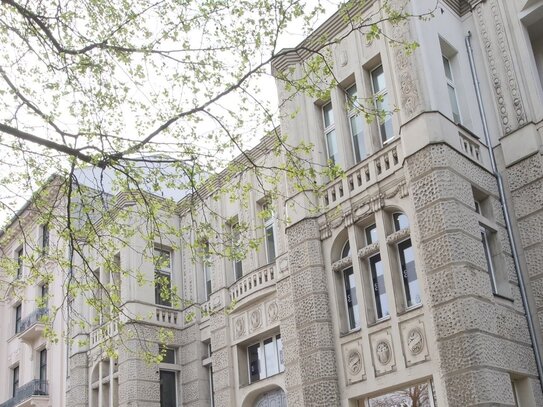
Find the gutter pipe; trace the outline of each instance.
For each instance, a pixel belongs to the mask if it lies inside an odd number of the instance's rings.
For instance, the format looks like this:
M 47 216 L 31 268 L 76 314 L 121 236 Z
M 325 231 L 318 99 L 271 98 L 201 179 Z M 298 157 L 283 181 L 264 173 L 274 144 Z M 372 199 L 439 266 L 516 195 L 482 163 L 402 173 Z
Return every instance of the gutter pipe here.
M 535 360 L 540 384 L 543 391 L 543 366 L 539 343 L 535 328 L 534 317 L 527 296 L 526 286 L 519 259 L 517 247 L 517 243 L 512 230 L 512 224 L 510 212 L 510 207 L 506 195 L 502 176 L 498 169 L 494 152 L 491 143 L 487 121 L 483 103 L 479 81 L 475 65 L 473 51 L 471 44 L 471 33 L 469 30 L 465 40 L 469 61 L 472 78 L 477 98 L 477 102 L 486 144 L 488 148 L 492 170 L 497 180 L 499 195 L 506 225 L 508 235 L 511 245 L 512 253 L 522 301 L 526 314 L 530 337 L 532 341 Z

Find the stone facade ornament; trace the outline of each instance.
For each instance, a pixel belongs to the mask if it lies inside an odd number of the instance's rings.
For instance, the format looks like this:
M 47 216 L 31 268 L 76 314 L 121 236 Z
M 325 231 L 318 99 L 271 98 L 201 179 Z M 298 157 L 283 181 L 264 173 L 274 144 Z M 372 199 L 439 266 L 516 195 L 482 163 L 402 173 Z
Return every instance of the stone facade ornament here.
M 332 270 L 336 272 L 344 269 L 352 265 L 352 257 L 348 256 L 337 261 L 332 264 Z
M 386 365 L 390 362 L 392 354 L 391 349 L 389 344 L 387 340 L 382 340 L 377 343 L 376 350 L 376 355 L 378 360 L 382 365 Z
M 241 318 L 236 319 L 234 324 L 235 328 L 235 334 L 236 338 L 238 338 L 242 337 L 245 333 L 245 324 L 243 318 L 239 317 Z
M 260 309 L 256 309 L 251 312 L 250 317 L 250 321 L 252 330 L 254 330 L 258 328 L 262 325 L 262 320 L 261 313 Z
M 362 369 L 362 357 L 359 351 L 357 350 L 351 350 L 348 355 L 347 360 L 348 366 L 347 366 L 349 371 L 352 375 L 356 375 L 360 373 Z
M 424 341 L 422 332 L 417 328 L 413 328 L 415 329 L 410 330 L 407 336 L 407 346 L 412 355 L 416 355 L 420 353 L 424 348 Z
M 375 242 L 362 248 L 358 251 L 358 257 L 361 258 L 365 258 L 369 256 L 378 252 L 379 250 L 379 242 Z
M 268 309 L 268 318 L 269 322 L 273 322 L 277 320 L 278 316 L 278 307 L 276 302 L 273 302 L 269 304 Z

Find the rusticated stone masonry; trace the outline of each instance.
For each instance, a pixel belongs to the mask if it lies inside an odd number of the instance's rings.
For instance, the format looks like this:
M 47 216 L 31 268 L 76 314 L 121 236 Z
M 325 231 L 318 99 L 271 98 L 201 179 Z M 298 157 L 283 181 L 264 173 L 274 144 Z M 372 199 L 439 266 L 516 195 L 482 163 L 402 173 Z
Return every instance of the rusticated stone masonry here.
M 285 353 L 287 398 L 290 406 L 340 406 L 336 363 L 328 292 L 320 238 L 319 225 L 315 219 L 305 219 L 288 228 L 287 233 L 290 277 L 279 282 L 277 287 L 281 330 Z

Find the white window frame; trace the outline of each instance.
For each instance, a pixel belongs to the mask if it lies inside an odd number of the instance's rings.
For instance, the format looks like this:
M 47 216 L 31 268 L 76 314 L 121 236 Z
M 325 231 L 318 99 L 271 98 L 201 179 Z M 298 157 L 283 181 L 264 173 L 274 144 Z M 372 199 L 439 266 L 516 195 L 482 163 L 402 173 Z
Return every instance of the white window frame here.
M 210 259 L 211 257 L 209 247 L 209 243 L 207 240 L 203 242 L 203 254 L 202 265 L 204 284 L 204 294 L 206 301 L 209 300 L 212 292 L 212 271 Z M 209 288 L 207 287 L 209 282 Z
M 462 117 L 459 106 L 458 100 L 458 96 L 454 79 L 454 74 L 451 59 L 444 54 L 442 54 L 442 60 L 445 77 L 446 81 L 448 98 L 451 105 L 451 110 L 453 117 L 453 122 L 461 124 L 462 122 Z M 454 101 L 449 92 L 449 87 L 452 89 L 454 97 Z M 445 62 L 448 67 L 448 72 L 450 72 L 451 77 L 449 78 L 447 74 L 447 67 L 445 66 Z M 459 118 L 455 118 L 455 107 L 458 117 Z
M 49 225 L 50 224 L 46 223 L 40 226 L 40 247 L 43 253 L 44 254 L 48 254 L 50 245 L 50 232 Z
M 270 212 L 270 216 L 263 219 L 264 233 L 264 239 L 266 256 L 266 260 L 268 264 L 274 263 L 277 257 L 276 230 L 275 226 L 276 222 L 275 211 L 273 211 L 269 202 L 266 202 L 263 206 L 263 210 L 267 212 L 268 211 Z M 271 230 L 273 239 L 272 243 L 273 243 L 274 256 L 272 259 L 269 252 L 268 243 L 269 243 L 268 236 L 268 230 L 272 229 Z
M 337 135 L 335 123 L 335 119 L 333 107 L 331 100 L 323 105 L 321 109 L 323 126 L 324 128 L 324 136 L 327 154 L 327 159 L 331 161 L 336 165 L 340 163 L 339 156 L 339 148 Z M 330 152 L 329 137 L 330 134 L 333 134 L 333 138 L 335 145 L 336 150 L 335 155 L 332 156 Z M 328 106 L 332 114 L 331 115 L 332 120 L 327 126 L 326 121 L 326 116 L 325 111 Z
M 161 277 L 169 277 L 169 289 L 171 293 L 172 287 L 172 280 L 173 258 L 173 254 L 172 250 L 167 248 L 161 247 L 154 247 L 153 251 L 154 263 L 155 290 L 155 301 L 156 305 L 162 306 L 171 307 L 171 297 L 169 301 L 170 304 L 162 304 L 168 300 L 164 300 L 159 296 L 157 303 L 156 292 L 156 281 L 157 273 Z M 166 268 L 163 264 L 158 265 L 156 259 L 161 257 L 160 254 L 162 253 L 167 253 L 169 258 L 169 264 Z
M 357 117 L 362 120 L 359 113 L 355 107 L 355 103 L 358 99 L 358 90 L 355 82 L 345 90 L 346 103 L 349 108 L 347 112 L 348 126 L 349 124 L 351 142 L 355 164 L 364 160 L 368 155 L 365 143 L 364 130 L 362 126 L 361 129 L 360 137 L 357 136 L 358 152 L 355 143 L 355 137 L 354 130 L 352 124 L 352 120 Z M 353 101 L 349 92 L 353 88 L 355 89 L 355 93 L 354 98 L 357 100 Z M 361 153 L 365 153 L 363 157 Z M 359 146 L 362 145 L 362 148 Z
M 481 236 L 481 240 L 483 245 L 484 252 L 487 265 L 487 271 L 490 276 L 492 287 L 493 294 L 498 294 L 498 286 L 496 276 L 496 268 L 494 263 L 492 249 L 490 240 L 492 235 L 497 232 L 488 226 L 482 223 L 479 223 Z
M 388 88 L 387 88 L 385 71 L 384 69 L 384 65 L 381 63 L 370 71 L 370 78 L 372 93 L 372 97 L 375 109 L 378 114 L 379 112 L 379 106 L 378 98 L 384 101 L 387 100 L 388 104 L 390 104 Z M 395 138 L 394 131 L 392 127 L 392 122 L 390 123 L 391 127 L 391 132 L 390 137 L 387 137 L 386 132 L 381 129 L 382 124 L 386 128 L 385 124 L 388 120 L 392 121 L 392 117 L 388 113 L 390 112 L 385 112 L 385 116 L 383 120 L 379 114 L 377 118 L 378 130 L 380 137 L 380 141 L 383 146 L 389 143 Z M 383 71 L 383 75 L 385 79 L 385 84 L 383 89 L 376 90 L 374 84 L 374 74 L 380 67 Z
M 240 225 L 238 219 L 229 225 L 231 237 L 232 252 L 237 252 L 240 246 L 241 234 Z M 232 259 L 232 268 L 234 281 L 237 281 L 243 277 L 243 266 L 242 259 Z M 241 272 L 239 277 L 237 274 L 237 270 L 238 264 Z
M 248 380 L 249 384 L 255 383 L 259 381 L 263 380 L 281 373 L 285 371 L 283 343 L 280 350 L 277 345 L 279 336 L 282 344 L 282 338 L 280 332 L 270 337 L 266 337 L 259 340 L 248 345 L 246 349 L 247 367 Z M 267 373 L 266 358 L 264 344 L 268 339 L 272 339 L 274 349 L 276 350 L 277 359 L 278 363 L 278 372 L 274 374 L 268 376 Z M 254 346 L 258 344 L 260 352 L 258 352 L 259 356 L 258 362 L 259 364 L 259 373 L 261 377 L 257 380 L 251 381 L 250 363 L 249 348 Z M 262 378 L 262 372 L 264 372 L 264 376 Z

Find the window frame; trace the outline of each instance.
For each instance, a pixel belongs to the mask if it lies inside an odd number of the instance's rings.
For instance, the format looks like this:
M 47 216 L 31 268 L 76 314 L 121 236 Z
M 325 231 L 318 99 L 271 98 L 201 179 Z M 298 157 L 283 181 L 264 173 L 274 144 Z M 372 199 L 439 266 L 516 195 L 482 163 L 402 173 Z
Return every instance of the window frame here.
M 284 354 L 281 334 L 277 333 L 269 337 L 261 338 L 259 341 L 248 344 L 245 351 L 247 360 L 247 364 L 248 384 L 252 384 L 284 372 L 285 368 L 284 359 Z M 267 366 L 265 346 L 265 341 L 272 339 L 273 347 L 277 360 L 278 372 L 268 375 L 267 370 L 268 370 Z M 259 379 L 252 380 L 251 373 L 251 362 L 249 349 L 254 347 L 257 346 L 258 363 L 259 375 Z M 264 376 L 262 378 L 262 372 L 264 372 Z
M 40 246 L 43 254 L 47 254 L 49 253 L 50 241 L 50 232 L 49 225 L 50 224 L 46 223 L 40 226 Z
M 462 124 L 462 116 L 458 102 L 458 98 L 457 87 L 455 83 L 453 69 L 451 61 L 452 57 L 448 57 L 442 52 L 442 63 L 446 80 L 447 92 L 451 110 L 453 117 L 453 121 L 457 124 Z M 452 96 L 449 90 L 449 89 L 452 89 Z M 450 73 L 450 78 L 447 73 L 448 72 Z M 455 117 L 456 114 L 459 117 Z M 446 61 L 447 67 L 445 64 Z
M 178 379 L 179 375 L 178 371 L 170 369 L 161 369 L 163 368 L 159 369 L 159 402 L 161 407 L 163 407 L 163 403 L 162 396 L 163 392 L 162 390 L 163 386 L 163 382 L 162 375 L 163 373 L 172 374 L 173 374 L 174 379 L 173 383 L 174 383 L 173 393 L 174 399 L 174 406 L 178 406 L 179 397 L 178 390 Z
M 347 107 L 347 117 L 354 160 L 356 165 L 357 164 L 369 156 L 365 143 L 363 122 L 359 112 L 355 109 L 356 103 L 358 100 L 358 89 L 356 83 L 354 83 L 345 89 L 345 95 Z M 360 133 L 355 135 L 352 123 L 352 120 L 357 118 L 361 121 L 360 126 Z M 349 91 L 354 88 L 355 90 L 354 96 Z
M 173 252 L 171 249 L 160 247 L 154 247 L 153 252 L 155 295 L 155 304 L 162 306 L 171 307 L 172 305 L 171 297 L 172 289 L 172 281 L 173 259 Z M 163 299 L 161 294 L 162 292 L 162 281 L 165 277 L 169 282 L 169 289 L 170 299 Z M 167 253 L 169 258 L 168 267 L 164 267 L 164 265 L 156 263 L 161 256 L 160 253 Z
M 384 66 L 381 62 L 369 72 L 372 94 L 372 98 L 375 110 L 378 115 L 377 120 L 378 130 L 381 144 L 384 146 L 391 142 L 395 137 L 392 121 L 392 115 L 388 114 L 391 113 L 380 108 L 380 105 L 384 104 L 389 105 L 390 96 L 386 82 L 386 78 Z M 384 85 L 383 89 L 376 90 L 374 76 L 375 72 L 380 68 L 382 69 L 382 73 L 384 80 Z M 386 125 L 389 120 L 390 122 L 390 135 L 387 136 Z M 380 113 L 381 110 L 384 111 L 385 115 L 382 119 Z
M 375 323 L 377 323 L 390 318 L 390 313 L 388 301 L 389 297 L 384 280 L 385 276 L 383 259 L 380 252 L 378 252 L 368 257 L 367 261 L 368 263 L 368 270 L 369 270 L 372 287 L 371 291 L 373 300 L 374 312 Z M 379 291 L 375 289 L 378 287 L 378 280 L 377 269 L 374 265 L 380 262 L 383 269 L 382 277 L 383 275 L 383 286 L 385 297 L 384 304 L 386 304 L 386 314 L 383 312 L 382 307 L 381 300 L 377 298 L 376 293 Z M 381 316 L 379 316 L 379 307 L 381 310 Z M 379 260 L 374 262 L 374 261 L 378 256 Z
M 43 385 L 47 382 L 48 359 L 48 353 L 46 348 L 44 348 L 38 351 L 39 358 L 38 356 L 38 375 L 40 388 L 43 389 Z
M 407 269 L 404 270 L 405 262 L 405 256 L 400 246 L 408 241 L 413 254 L 413 262 L 415 263 L 414 247 L 412 242 L 411 237 L 409 237 L 400 241 L 396 244 L 396 248 L 398 253 L 398 263 L 400 270 L 400 275 L 402 283 L 402 291 L 405 310 L 409 310 L 415 308 L 417 308 L 422 305 L 421 289 L 420 285 L 419 278 L 416 272 L 416 265 L 415 268 L 415 272 L 416 278 L 419 294 L 420 302 L 415 302 L 411 299 L 412 304 L 410 306 L 407 291 L 409 288 L 409 297 L 413 296 L 409 287 L 409 282 L 406 277 L 405 273 Z
M 16 249 L 15 252 L 15 258 L 17 265 L 16 273 L 16 277 L 14 277 L 18 280 L 22 278 L 23 274 L 24 260 L 23 261 L 24 253 L 24 246 L 22 245 Z
M 267 264 L 271 264 L 274 263 L 277 257 L 276 232 L 275 226 L 276 222 L 275 212 L 271 206 L 270 202 L 265 202 L 262 206 L 264 213 L 270 213 L 270 216 L 263 218 L 264 237 L 266 257 Z M 273 256 L 270 255 L 270 238 L 269 231 L 271 231 L 271 245 L 273 248 Z
M 15 334 L 21 333 L 20 332 L 20 326 L 22 319 L 22 303 L 18 303 L 18 304 L 14 306 L 15 316 L 14 323 L 15 321 Z
M 240 246 L 241 236 L 240 224 L 237 219 L 229 225 L 231 238 L 231 245 L 233 250 L 233 254 L 235 254 Z M 234 258 L 232 260 L 232 269 L 233 273 L 234 281 L 240 280 L 243 276 L 243 260 Z
M 20 387 L 20 365 L 18 364 L 11 368 L 12 374 L 12 378 L 11 389 L 12 397 L 15 397 L 17 394 L 17 392 Z
M 332 162 L 334 165 L 338 165 L 340 163 L 339 156 L 339 149 L 337 133 L 336 128 L 336 124 L 332 102 L 329 101 L 322 105 L 321 110 L 322 120 L 324 132 L 324 139 L 326 147 L 327 160 Z M 329 137 L 332 134 L 335 147 L 335 154 L 331 156 L 330 149 Z M 331 122 L 327 125 L 326 115 L 325 110 L 329 106 L 331 114 Z

